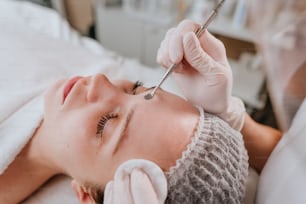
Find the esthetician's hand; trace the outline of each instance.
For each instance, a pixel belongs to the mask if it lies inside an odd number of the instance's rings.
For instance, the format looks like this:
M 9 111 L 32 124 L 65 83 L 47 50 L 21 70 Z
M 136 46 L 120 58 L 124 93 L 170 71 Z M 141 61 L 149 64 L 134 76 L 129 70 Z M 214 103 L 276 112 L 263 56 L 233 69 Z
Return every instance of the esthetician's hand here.
M 133 159 L 125 162 L 119 166 L 115 173 L 114 179 L 107 183 L 104 193 L 104 204 L 162 204 L 165 202 L 167 195 L 167 181 L 165 176 L 162 170 L 156 164 L 152 162 L 147 160 L 137 159 Z
M 167 68 L 173 63 L 179 64 L 174 71 L 173 75 L 184 96 L 192 103 L 202 106 L 207 111 L 218 115 L 230 124 L 234 129 L 240 130 L 243 124 L 243 116 L 245 111 L 244 106 L 240 99 L 234 98 L 231 96 L 232 84 L 232 74 L 230 66 L 227 59 L 225 48 L 222 42 L 206 31 L 201 35 L 199 40 L 194 33 L 200 25 L 188 20 L 184 20 L 176 27 L 169 30 L 161 44 L 157 56 L 157 62 L 161 65 Z

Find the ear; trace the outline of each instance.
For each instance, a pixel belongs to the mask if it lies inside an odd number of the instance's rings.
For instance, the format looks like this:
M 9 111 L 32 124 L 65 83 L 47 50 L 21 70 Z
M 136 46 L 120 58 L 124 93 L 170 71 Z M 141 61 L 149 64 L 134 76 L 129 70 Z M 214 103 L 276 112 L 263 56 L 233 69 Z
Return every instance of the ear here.
M 86 189 L 75 180 L 72 180 L 71 185 L 72 188 L 77 197 L 81 204 L 93 204 L 95 203 L 93 199 L 90 194 L 86 191 Z

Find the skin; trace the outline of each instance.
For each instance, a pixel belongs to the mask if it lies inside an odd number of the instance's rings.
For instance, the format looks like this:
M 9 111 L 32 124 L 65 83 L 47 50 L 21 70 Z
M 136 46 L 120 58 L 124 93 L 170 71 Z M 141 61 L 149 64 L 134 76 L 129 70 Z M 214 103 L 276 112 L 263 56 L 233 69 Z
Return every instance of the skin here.
M 281 138 L 283 133 L 280 131 L 265 125 L 255 122 L 246 112 L 244 120 L 244 124 L 242 128 L 241 133 L 243 135 L 244 143 L 248 153 L 249 159 L 249 165 L 255 169 L 259 173 L 261 172 L 269 157 L 275 147 L 278 143 Z
M 140 86 L 133 94 L 134 83 L 127 81 L 117 81 L 111 82 L 102 74 L 97 75 L 78 79 L 67 96 L 64 97 L 65 88 L 72 84 L 70 79 L 60 80 L 48 89 L 45 95 L 44 114 L 43 121 L 29 143 L 0 178 L 0 194 L 0 203 L 17 203 L 24 199 L 51 177 L 58 174 L 65 174 L 73 178 L 72 186 L 78 197 L 82 203 L 91 203 L 92 199 L 84 187 L 89 182 L 104 187 L 113 177 L 115 171 L 122 162 L 134 158 L 148 159 L 156 163 L 164 170 L 174 165 L 176 160 L 181 157 L 182 152 L 190 141 L 199 116 L 197 109 L 180 97 L 158 89 L 154 98 L 146 101 L 143 96 L 150 90 Z M 97 127 L 101 117 L 108 113 L 112 113 L 117 116 L 107 121 L 102 134 L 97 134 Z M 131 117 L 123 135 L 121 131 L 128 117 Z

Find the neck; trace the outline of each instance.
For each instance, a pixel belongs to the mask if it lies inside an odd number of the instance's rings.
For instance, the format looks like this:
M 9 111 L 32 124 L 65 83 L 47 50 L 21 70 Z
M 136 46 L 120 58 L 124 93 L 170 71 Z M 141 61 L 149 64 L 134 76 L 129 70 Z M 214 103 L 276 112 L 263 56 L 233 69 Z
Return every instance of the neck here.
M 31 140 L 19 154 L 6 170 L 0 177 L 0 203 L 19 203 L 40 187 L 42 185 L 49 179 L 55 175 L 60 172 L 52 164 L 49 158 L 45 156 L 47 152 L 43 151 L 44 147 L 40 145 L 39 139 L 43 136 L 40 127 L 39 127 L 33 136 Z

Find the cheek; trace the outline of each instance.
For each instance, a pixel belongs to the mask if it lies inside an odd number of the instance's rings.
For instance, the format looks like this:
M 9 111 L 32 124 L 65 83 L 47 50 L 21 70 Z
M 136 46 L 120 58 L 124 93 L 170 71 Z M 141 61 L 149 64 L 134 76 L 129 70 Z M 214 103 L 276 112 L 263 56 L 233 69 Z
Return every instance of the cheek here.
M 82 173 L 86 167 L 92 166 L 93 163 L 97 156 L 98 152 L 98 145 L 97 140 L 94 135 L 90 135 L 85 131 L 81 128 L 76 128 L 73 130 L 69 130 L 69 128 L 65 132 L 67 133 L 66 134 L 62 136 L 66 137 L 64 141 L 63 142 L 65 145 L 63 150 L 64 154 L 68 155 L 68 159 L 70 159 L 73 164 L 74 169 L 75 168 L 79 168 L 79 169 Z
M 91 119 L 84 116 L 80 118 L 80 114 L 69 114 L 69 117 L 64 115 L 57 120 L 60 125 L 60 135 L 63 139 L 62 141 L 67 145 L 68 150 L 79 157 L 84 157 L 92 155 L 97 149 L 99 142 L 98 137 L 96 136 L 93 123 Z
M 162 136 L 166 130 L 164 126 L 167 126 L 167 121 L 164 120 L 163 117 L 158 117 L 150 111 L 144 112 L 139 111 L 138 113 L 135 113 L 135 116 L 132 122 L 128 132 L 128 139 L 125 147 L 130 149 L 130 153 L 131 152 L 142 155 L 143 153 L 146 155 L 150 155 L 155 153 L 155 151 L 158 151 L 163 140 Z
M 69 125 L 67 125 L 66 130 L 67 134 L 70 134 L 70 139 L 72 142 L 74 144 L 82 149 L 87 149 L 94 146 L 98 146 L 96 145 L 97 143 L 99 138 L 96 136 L 94 128 L 91 124 L 86 124 L 85 121 L 82 120 L 81 122 L 76 121 Z

